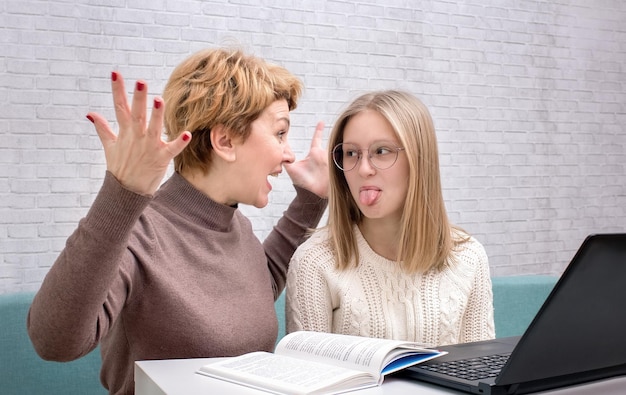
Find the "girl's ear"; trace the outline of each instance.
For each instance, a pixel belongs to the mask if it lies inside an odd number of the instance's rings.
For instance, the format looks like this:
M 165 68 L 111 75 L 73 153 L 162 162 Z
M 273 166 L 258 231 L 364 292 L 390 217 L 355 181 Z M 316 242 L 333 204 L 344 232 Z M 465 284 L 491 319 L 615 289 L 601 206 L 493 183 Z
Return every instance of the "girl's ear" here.
M 225 161 L 232 162 L 236 159 L 236 155 L 235 144 L 233 144 L 233 140 L 227 129 L 223 125 L 219 124 L 212 128 L 210 134 L 210 140 L 212 145 L 213 151 Z

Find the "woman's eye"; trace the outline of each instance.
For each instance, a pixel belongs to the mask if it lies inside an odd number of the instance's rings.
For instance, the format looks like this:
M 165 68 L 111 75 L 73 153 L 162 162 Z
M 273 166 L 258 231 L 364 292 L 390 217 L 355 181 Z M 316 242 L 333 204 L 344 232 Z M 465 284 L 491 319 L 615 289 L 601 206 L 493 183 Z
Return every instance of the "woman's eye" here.
M 346 156 L 344 157 L 354 157 L 358 156 L 358 152 L 355 150 L 347 150 L 344 155 Z

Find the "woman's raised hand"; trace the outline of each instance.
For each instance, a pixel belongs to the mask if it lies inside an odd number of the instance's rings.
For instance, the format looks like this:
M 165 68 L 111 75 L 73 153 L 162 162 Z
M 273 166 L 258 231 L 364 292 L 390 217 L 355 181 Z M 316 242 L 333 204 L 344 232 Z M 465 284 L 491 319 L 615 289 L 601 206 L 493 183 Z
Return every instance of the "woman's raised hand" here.
M 168 142 L 162 140 L 164 112 L 165 103 L 161 97 L 154 97 L 149 123 L 147 117 L 147 84 L 141 80 L 136 82 L 131 107 L 128 103 L 122 76 L 116 72 L 111 73 L 113 99 L 119 131 L 117 135 L 112 131 L 106 119 L 99 114 L 91 112 L 86 117 L 93 122 L 104 148 L 107 168 L 124 187 L 136 193 L 144 195 L 152 195 L 158 188 L 172 159 L 184 149 L 191 139 L 191 133 L 185 130 L 175 140 Z
M 329 181 L 328 156 L 327 152 L 324 148 L 322 142 L 324 130 L 324 122 L 320 121 L 316 127 L 308 155 L 303 159 L 290 164 L 284 165 L 293 183 L 310 191 L 324 198 L 328 197 Z

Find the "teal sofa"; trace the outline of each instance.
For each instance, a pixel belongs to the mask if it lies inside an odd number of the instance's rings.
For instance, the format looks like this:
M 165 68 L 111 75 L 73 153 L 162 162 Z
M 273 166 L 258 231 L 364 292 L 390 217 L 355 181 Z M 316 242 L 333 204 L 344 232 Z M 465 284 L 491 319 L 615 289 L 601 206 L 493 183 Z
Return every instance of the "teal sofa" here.
M 527 275 L 523 276 L 497 277 L 492 278 L 495 329 L 497 338 L 522 335 L 556 284 L 558 277 L 545 275 Z
M 7 395 L 41 394 L 56 395 L 103 395 L 107 393 L 99 382 L 100 357 L 99 348 L 79 360 L 68 362 L 55 362 L 43 361 L 35 352 L 26 331 L 26 315 L 34 294 L 29 292 L 12 294 L 0 295 L 0 394 Z M 557 281 L 557 277 L 536 275 L 538 276 L 493 277 L 493 284 L 496 337 L 521 335 L 524 331 Z M 284 292 L 277 301 L 275 306 L 279 321 L 279 339 L 285 335 Z
M 55 395 L 107 395 L 106 391 L 99 381 L 99 373 L 101 362 L 99 348 L 80 359 L 70 362 L 52 362 L 42 360 L 36 353 L 31 343 L 26 330 L 26 315 L 35 293 L 17 293 L 13 294 L 0 295 L 0 394 L 8 395 L 46 394 Z

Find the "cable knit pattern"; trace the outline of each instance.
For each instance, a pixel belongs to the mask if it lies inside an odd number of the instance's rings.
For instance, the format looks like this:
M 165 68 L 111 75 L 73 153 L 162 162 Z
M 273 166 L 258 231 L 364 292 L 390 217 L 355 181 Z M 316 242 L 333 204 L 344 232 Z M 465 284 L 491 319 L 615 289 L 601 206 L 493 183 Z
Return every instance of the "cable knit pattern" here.
M 287 281 L 286 307 L 287 331 L 310 330 L 421 342 L 430 345 L 441 345 L 490 339 L 495 337 L 493 313 L 493 300 L 488 260 L 485 250 L 477 240 L 471 238 L 455 252 L 456 263 L 441 271 L 431 271 L 424 274 L 407 274 L 398 264 L 375 253 L 355 226 L 360 258 L 358 267 L 342 271 L 336 270 L 328 239 L 327 229 L 319 230 L 298 248 L 291 261 Z

